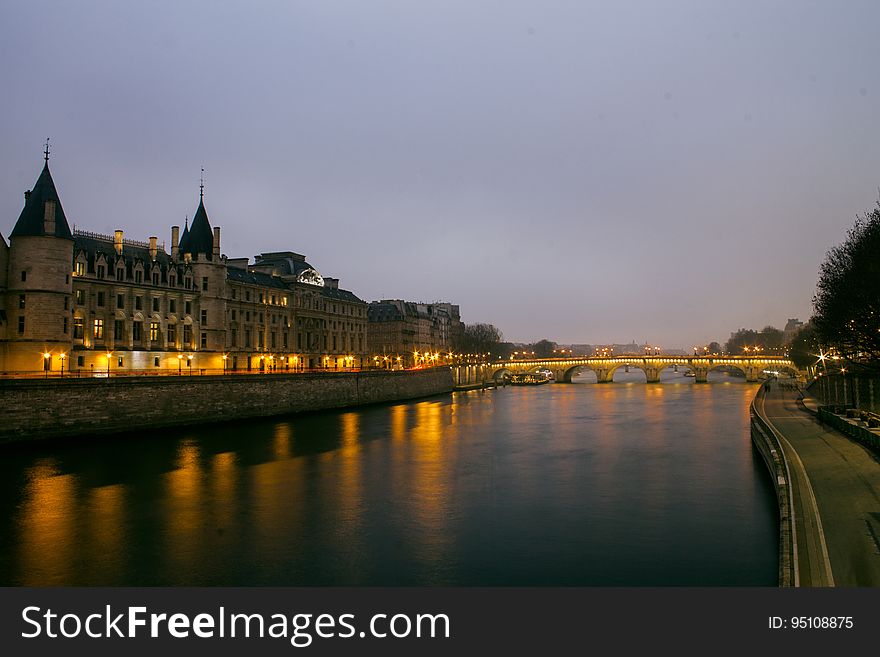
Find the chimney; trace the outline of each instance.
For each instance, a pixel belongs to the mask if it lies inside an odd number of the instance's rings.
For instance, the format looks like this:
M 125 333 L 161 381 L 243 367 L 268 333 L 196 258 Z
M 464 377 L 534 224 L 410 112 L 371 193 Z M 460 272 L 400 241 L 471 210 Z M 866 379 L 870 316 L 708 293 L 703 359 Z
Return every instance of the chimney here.
M 172 230 L 171 241 L 172 241 L 171 248 L 171 254 L 172 260 L 177 261 L 179 254 L 178 252 L 179 248 L 179 226 L 174 225 L 171 229 Z
M 25 199 L 25 201 L 26 203 L 29 199 L 31 195 L 31 190 L 26 190 L 24 193 Z
M 47 235 L 55 235 L 55 201 L 50 199 L 45 201 L 44 208 L 44 233 Z
M 220 253 L 220 227 L 214 227 L 213 232 L 213 256 L 219 259 Z
M 114 233 L 114 247 L 117 255 L 121 255 L 123 248 L 123 230 L 117 229 Z
M 151 260 L 155 261 L 157 256 L 157 237 L 152 235 L 149 239 L 149 252 Z

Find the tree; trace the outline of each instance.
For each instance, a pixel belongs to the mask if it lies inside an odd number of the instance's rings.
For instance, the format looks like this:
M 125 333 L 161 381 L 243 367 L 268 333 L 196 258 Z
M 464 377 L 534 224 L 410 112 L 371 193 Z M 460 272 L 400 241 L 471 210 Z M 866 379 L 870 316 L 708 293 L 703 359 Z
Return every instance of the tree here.
M 767 324 L 761 331 L 756 331 L 752 329 L 741 329 L 732 335 L 726 345 L 726 352 L 733 354 L 739 354 L 746 353 L 746 347 L 750 352 L 756 347 L 767 354 L 781 353 L 783 340 L 783 331 Z
M 708 344 L 709 353 L 716 354 L 720 354 L 722 351 L 721 345 L 717 341 L 713 341 Z
M 808 322 L 793 335 L 789 348 L 789 357 L 799 369 L 805 369 L 810 366 L 815 365 L 820 348 L 818 344 L 815 330 L 812 324 Z
M 456 349 L 460 353 L 466 353 L 479 354 L 492 353 L 497 350 L 503 336 L 500 330 L 490 324 L 478 323 L 480 324 L 466 325 L 460 335 Z
M 546 339 L 543 339 L 535 343 L 529 345 L 529 350 L 534 352 L 536 358 L 547 358 L 552 357 L 557 346 L 555 342 L 550 341 Z
M 849 364 L 872 370 L 880 370 L 880 257 L 880 201 L 870 214 L 857 218 L 845 241 L 827 252 L 825 260 L 821 265 L 816 294 L 813 298 L 814 314 L 812 320 L 819 343 L 832 348 Z

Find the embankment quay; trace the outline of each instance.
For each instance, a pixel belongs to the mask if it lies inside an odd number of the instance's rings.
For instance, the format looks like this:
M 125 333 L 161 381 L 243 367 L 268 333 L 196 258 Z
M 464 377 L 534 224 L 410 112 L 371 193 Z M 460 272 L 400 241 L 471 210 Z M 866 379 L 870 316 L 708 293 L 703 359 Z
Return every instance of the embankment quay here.
M 47 438 L 216 422 L 356 406 L 367 404 L 412 399 L 450 392 L 454 387 L 448 366 L 423 370 L 340 372 L 229 376 L 219 375 L 169 377 L 129 377 L 65 379 L 21 379 L 0 381 L 0 443 Z
M 780 527 L 780 584 L 784 586 L 880 586 L 880 463 L 869 449 L 819 421 L 799 400 L 800 395 L 795 388 L 778 382 L 771 382 L 760 390 L 753 405 L 752 428 L 753 439 L 771 470 L 779 501 Z

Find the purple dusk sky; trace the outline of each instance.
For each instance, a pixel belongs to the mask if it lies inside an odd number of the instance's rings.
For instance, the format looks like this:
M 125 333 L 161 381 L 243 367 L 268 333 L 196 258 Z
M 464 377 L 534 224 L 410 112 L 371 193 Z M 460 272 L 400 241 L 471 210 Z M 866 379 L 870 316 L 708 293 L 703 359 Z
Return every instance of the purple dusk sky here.
M 492 322 L 512 341 L 606 342 L 645 341 L 675 348 L 725 340 L 733 330 L 808 318 L 819 265 L 827 249 L 842 240 L 856 217 L 876 206 L 880 178 L 880 3 L 853 1 L 667 2 L 322 0 L 273 2 L 45 2 L 37 0 L 0 5 L 0 87 L 3 91 L 0 193 L 0 234 L 7 238 L 42 165 L 42 142 L 51 136 L 51 167 L 67 216 L 77 227 L 107 233 L 119 227 L 135 240 L 157 235 L 170 246 L 170 229 L 196 210 L 200 169 L 204 165 L 209 218 L 222 228 L 222 251 L 233 258 L 274 250 L 295 250 L 366 301 L 387 297 L 460 303 L 464 322 Z

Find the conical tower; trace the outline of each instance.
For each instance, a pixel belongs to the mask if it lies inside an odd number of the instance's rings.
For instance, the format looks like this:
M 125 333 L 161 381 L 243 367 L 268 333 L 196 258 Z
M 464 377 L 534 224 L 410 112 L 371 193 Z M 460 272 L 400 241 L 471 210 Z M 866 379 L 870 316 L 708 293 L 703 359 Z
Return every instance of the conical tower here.
M 48 165 L 49 150 L 47 141 L 44 166 L 32 190 L 25 192 L 25 204 L 10 235 L 6 273 L 6 353 L 0 355 L 6 370 L 43 370 L 54 371 L 60 369 L 62 353 L 67 358 L 72 344 L 71 332 L 73 237 Z

